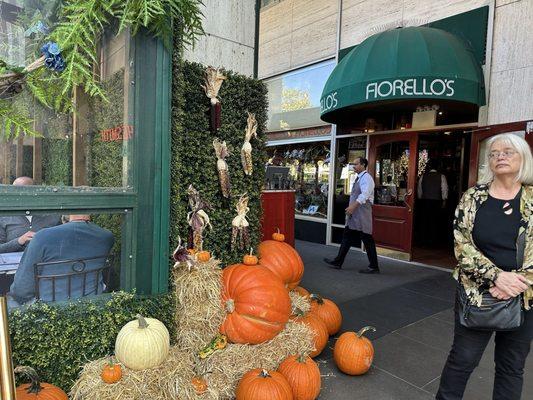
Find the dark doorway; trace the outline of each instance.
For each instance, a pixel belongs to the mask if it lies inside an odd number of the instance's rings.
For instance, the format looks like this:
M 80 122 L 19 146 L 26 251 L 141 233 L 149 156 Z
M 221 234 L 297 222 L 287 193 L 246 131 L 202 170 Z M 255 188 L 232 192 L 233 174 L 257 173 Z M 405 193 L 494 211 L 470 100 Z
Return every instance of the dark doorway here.
M 456 264 L 453 249 L 453 223 L 454 213 L 461 196 L 468 184 L 468 176 L 470 145 L 470 135 L 460 130 L 440 132 L 419 135 L 418 152 L 417 190 L 414 211 L 414 223 L 412 257 L 413 261 L 449 268 L 454 268 Z

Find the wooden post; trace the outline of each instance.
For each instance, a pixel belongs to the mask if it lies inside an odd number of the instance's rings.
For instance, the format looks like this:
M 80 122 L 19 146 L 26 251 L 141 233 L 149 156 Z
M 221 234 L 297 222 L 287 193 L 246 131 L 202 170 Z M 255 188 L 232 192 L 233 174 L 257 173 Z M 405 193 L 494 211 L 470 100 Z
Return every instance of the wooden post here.
M 74 103 L 75 111 L 73 114 L 73 150 L 73 186 L 87 185 L 87 176 L 85 142 L 85 138 L 87 137 L 88 129 L 87 119 L 89 115 L 89 111 L 87 97 L 79 87 L 74 90 Z
M 21 133 L 17 139 L 16 146 L 16 161 L 15 178 L 22 176 L 23 172 L 23 159 L 24 141 L 24 137 Z
M 42 185 L 42 138 L 38 137 L 34 137 L 33 140 L 33 180 L 35 185 Z

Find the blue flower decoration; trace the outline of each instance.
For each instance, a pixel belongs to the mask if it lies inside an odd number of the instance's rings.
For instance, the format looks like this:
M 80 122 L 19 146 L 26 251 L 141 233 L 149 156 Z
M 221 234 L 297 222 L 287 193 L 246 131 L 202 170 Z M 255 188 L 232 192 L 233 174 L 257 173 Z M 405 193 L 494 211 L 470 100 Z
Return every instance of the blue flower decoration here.
M 53 42 L 48 42 L 41 47 L 41 52 L 45 57 L 45 66 L 50 69 L 54 71 L 59 72 L 63 71 L 65 67 L 65 63 L 60 53 L 60 49 L 57 43 Z
M 47 26 L 40 20 L 38 22 L 29 28 L 25 31 L 25 36 L 27 37 L 31 37 L 36 34 L 38 33 L 47 34 L 49 30 Z

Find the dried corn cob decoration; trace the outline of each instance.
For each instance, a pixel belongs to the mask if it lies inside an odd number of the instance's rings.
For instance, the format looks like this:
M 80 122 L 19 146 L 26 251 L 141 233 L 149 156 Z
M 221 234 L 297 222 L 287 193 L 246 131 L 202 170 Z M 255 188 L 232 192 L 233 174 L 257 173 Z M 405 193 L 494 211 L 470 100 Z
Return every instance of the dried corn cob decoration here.
M 208 226 L 211 230 L 212 228 L 209 217 L 204 209 L 210 210 L 211 208 L 208 203 L 201 199 L 198 191 L 191 184 L 187 191 L 189 198 L 189 206 L 191 210 L 187 215 L 187 219 L 189 226 L 189 248 L 192 248 L 197 251 L 201 251 L 203 248 L 203 232 Z
M 253 171 L 252 147 L 250 142 L 253 136 L 257 138 L 257 122 L 254 114 L 248 112 L 247 125 L 245 133 L 245 138 L 244 143 L 241 150 L 241 158 L 244 171 L 246 175 L 251 175 Z
M 217 159 L 217 167 L 221 189 L 222 193 L 225 198 L 229 198 L 231 189 L 228 166 L 225 159 L 229 154 L 225 140 L 221 143 L 217 137 L 213 142 L 213 147 L 214 147 Z
M 205 85 L 202 85 L 207 97 L 210 99 L 211 106 L 210 111 L 210 119 L 211 131 L 214 135 L 221 124 L 220 120 L 221 110 L 220 102 L 217 96 L 223 82 L 227 78 L 219 70 L 212 67 L 207 67 L 206 72 L 205 81 Z
M 246 215 L 249 211 L 248 203 L 249 199 L 246 193 L 241 195 L 236 205 L 237 216 L 233 219 L 232 224 L 232 235 L 231 248 L 234 249 L 236 245 L 238 239 L 239 245 L 238 249 L 250 248 L 249 223 L 246 218 Z

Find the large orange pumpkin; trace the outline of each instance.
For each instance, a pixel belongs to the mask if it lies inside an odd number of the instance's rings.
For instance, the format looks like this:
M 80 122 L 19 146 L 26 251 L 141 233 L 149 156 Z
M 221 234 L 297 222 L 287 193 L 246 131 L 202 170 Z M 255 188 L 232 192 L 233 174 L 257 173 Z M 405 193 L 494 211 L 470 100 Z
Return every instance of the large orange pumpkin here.
M 229 341 L 233 343 L 250 344 L 260 344 L 273 338 L 285 327 L 291 312 L 291 303 L 289 295 L 282 283 L 268 270 L 254 266 L 248 266 L 241 264 L 235 264 L 224 269 L 222 276 L 223 281 L 222 296 L 222 302 L 227 314 L 220 330 L 222 334 L 226 335 Z
M 41 383 L 36 371 L 32 368 L 23 366 L 18 366 L 14 372 L 26 375 L 31 381 L 29 384 L 25 384 L 19 385 L 16 389 L 16 400 L 68 400 L 68 397 L 66 393 L 58 387 L 48 383 Z
M 267 240 L 260 243 L 258 250 L 259 256 L 259 264 L 265 267 L 271 271 L 291 290 L 297 286 L 302 278 L 304 271 L 304 264 L 298 253 L 293 247 L 286 243 L 273 240 Z
M 288 381 L 292 389 L 294 400 L 315 400 L 319 395 L 321 387 L 321 378 L 319 369 L 317 365 L 310 357 L 303 355 L 298 356 L 294 355 L 285 359 L 280 365 L 278 370 Z
M 310 295 L 311 303 L 311 310 L 310 312 L 316 315 L 325 323 L 328 330 L 328 335 L 334 335 L 340 330 L 342 322 L 342 315 L 337 305 L 332 301 L 315 294 Z
M 300 310 L 296 310 L 296 315 L 292 318 L 297 322 L 304 323 L 311 329 L 313 336 L 314 351 L 309 354 L 313 358 L 317 356 L 323 351 L 327 344 L 329 337 L 326 325 L 324 323 L 321 319 L 314 314 L 310 313 L 305 314 Z
M 293 397 L 291 388 L 285 377 L 281 373 L 274 371 L 268 371 L 260 369 L 254 369 L 245 374 L 241 379 L 236 390 L 236 400 L 293 400 Z
M 363 328 L 358 332 L 346 332 L 341 335 L 336 342 L 333 353 L 335 362 L 339 370 L 349 375 L 361 375 L 367 372 L 372 364 L 374 353 L 374 349 L 372 344 L 369 339 L 363 336 L 366 331 L 370 330 L 375 332 L 375 328 L 368 326 Z
M 306 289 L 300 286 L 297 286 L 292 290 L 297 293 L 303 297 L 307 297 L 310 296 L 310 292 Z

